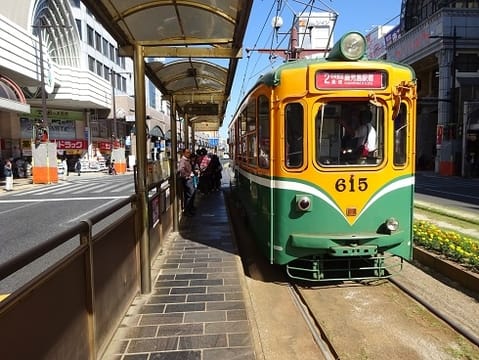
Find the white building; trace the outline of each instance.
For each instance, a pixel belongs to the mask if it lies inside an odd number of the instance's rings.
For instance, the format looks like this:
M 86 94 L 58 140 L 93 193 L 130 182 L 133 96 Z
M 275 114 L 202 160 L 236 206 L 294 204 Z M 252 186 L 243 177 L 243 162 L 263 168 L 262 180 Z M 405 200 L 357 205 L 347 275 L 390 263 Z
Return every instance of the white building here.
M 333 31 L 337 16 L 334 12 L 314 12 L 310 14 L 305 14 L 297 17 L 298 45 L 297 43 L 298 48 L 306 50 L 325 50 L 332 47 L 334 44 Z M 324 57 L 326 52 L 324 51 L 320 51 L 307 54 L 305 57 Z
M 0 13 L 0 158 L 30 156 L 34 124 L 48 124 L 50 141 L 56 141 L 59 155 L 66 155 L 71 158 L 80 156 L 95 156 L 98 151 L 103 155 L 109 155 L 114 140 L 127 143 L 127 156 L 130 152 L 129 145 L 134 126 L 134 105 L 132 59 L 119 57 L 117 43 L 94 18 L 79 0 L 18 0 L 1 3 Z M 170 122 L 169 105 L 162 100 L 161 93 L 146 79 L 146 100 L 147 126 L 151 134 L 149 147 L 160 147 L 158 137 L 168 131 Z M 42 97 L 42 72 L 44 80 L 46 96 Z M 42 49 L 43 67 L 40 62 Z

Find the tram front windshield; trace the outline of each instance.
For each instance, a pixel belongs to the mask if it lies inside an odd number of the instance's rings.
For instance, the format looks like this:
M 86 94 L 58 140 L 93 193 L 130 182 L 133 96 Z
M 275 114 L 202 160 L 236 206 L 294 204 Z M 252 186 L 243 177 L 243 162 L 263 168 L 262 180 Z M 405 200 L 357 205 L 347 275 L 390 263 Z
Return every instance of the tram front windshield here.
M 321 166 L 372 166 L 380 164 L 383 160 L 384 148 L 384 113 L 383 108 L 372 105 L 369 101 L 359 102 L 334 102 L 323 104 L 316 115 L 315 120 L 316 160 Z

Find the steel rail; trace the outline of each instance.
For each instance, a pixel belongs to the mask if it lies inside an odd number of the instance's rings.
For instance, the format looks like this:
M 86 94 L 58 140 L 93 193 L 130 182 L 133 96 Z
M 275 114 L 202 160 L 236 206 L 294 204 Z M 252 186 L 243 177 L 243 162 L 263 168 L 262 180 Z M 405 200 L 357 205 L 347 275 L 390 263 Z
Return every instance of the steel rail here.
M 340 358 L 334 349 L 331 343 L 322 329 L 319 323 L 311 312 L 304 298 L 301 294 L 297 286 L 291 283 L 288 285 L 288 289 L 292 298 L 294 304 L 299 311 L 306 323 L 315 341 L 319 347 L 326 360 L 336 360 Z

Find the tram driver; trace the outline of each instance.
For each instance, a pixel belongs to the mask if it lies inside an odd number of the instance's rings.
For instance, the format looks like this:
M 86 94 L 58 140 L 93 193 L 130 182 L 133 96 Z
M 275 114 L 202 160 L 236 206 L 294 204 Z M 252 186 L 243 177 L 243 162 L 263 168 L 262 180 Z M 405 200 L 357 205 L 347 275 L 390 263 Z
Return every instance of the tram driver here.
M 360 110 L 357 116 L 352 115 L 348 122 L 341 118 L 340 123 L 345 128 L 345 133 L 342 140 L 342 154 L 345 161 L 352 160 L 356 161 L 362 158 L 367 158 L 372 157 L 377 149 L 377 136 L 375 128 L 371 123 L 372 119 L 372 113 L 368 108 L 363 110 Z

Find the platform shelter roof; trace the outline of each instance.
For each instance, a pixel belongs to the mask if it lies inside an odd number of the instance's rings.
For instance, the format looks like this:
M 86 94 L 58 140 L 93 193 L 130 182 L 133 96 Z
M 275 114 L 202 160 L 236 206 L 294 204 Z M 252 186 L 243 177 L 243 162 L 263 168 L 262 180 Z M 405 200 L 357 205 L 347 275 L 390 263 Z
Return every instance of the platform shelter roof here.
M 145 73 L 164 95 L 175 101 L 178 111 L 188 119 L 211 121 L 213 131 L 221 126 L 229 98 L 238 60 L 242 55 L 242 44 L 252 6 L 254 0 L 82 0 L 85 5 L 117 41 L 120 51 L 120 55 L 133 57 L 135 47 L 141 46 L 145 63 Z M 225 62 L 224 66 L 217 65 L 218 58 Z

